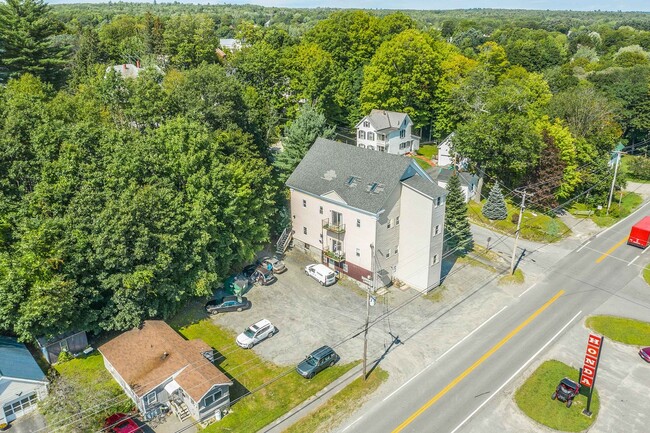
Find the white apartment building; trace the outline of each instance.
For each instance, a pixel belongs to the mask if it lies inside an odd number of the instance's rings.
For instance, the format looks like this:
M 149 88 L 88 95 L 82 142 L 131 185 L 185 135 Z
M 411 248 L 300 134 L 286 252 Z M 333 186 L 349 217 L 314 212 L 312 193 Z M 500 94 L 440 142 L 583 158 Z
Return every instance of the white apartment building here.
M 397 279 L 418 290 L 426 291 L 438 286 L 440 281 L 444 231 L 445 191 L 422 170 L 413 159 L 381 152 L 369 152 L 361 148 L 329 140 L 318 138 L 287 181 L 291 196 L 291 212 L 294 246 L 312 255 L 318 260 L 356 280 L 371 284 L 372 279 L 373 261 L 379 287 Z

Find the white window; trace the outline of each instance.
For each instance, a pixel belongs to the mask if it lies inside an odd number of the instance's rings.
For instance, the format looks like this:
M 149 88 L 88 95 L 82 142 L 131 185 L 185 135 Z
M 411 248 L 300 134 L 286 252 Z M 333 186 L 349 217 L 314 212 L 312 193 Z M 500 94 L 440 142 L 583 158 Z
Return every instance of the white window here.
M 343 263 L 342 266 L 343 273 L 344 272 L 348 272 L 348 267 L 347 263 Z
M 305 227 L 303 227 L 303 234 L 306 235 L 307 235 L 307 228 Z
M 399 225 L 399 216 L 397 216 L 395 220 L 395 224 L 396 226 Z
M 385 152 L 385 146 L 378 146 L 378 150 L 382 152 Z
M 439 262 L 439 256 L 436 254 L 432 257 L 431 262 L 431 266 L 433 266 Z
M 360 219 L 357 219 L 356 222 L 356 226 L 359 227 L 361 226 L 361 222 Z
M 405 138 L 406 133 L 405 129 L 401 129 L 400 132 L 400 138 Z
M 440 234 L 440 225 L 436 225 L 434 228 L 434 236 L 436 236 L 436 235 Z
M 440 206 L 441 202 L 441 197 L 437 197 L 436 203 L 436 207 Z
M 370 125 L 369 121 L 364 121 L 363 124 L 363 126 L 367 128 L 371 126 Z
M 378 141 L 379 140 L 383 140 L 381 141 L 385 140 L 385 135 L 383 134 L 377 134 Z
M 358 248 L 356 248 L 356 256 L 359 257 L 360 257 L 360 249 Z
M 367 135 L 367 139 L 369 140 L 373 140 L 374 142 L 375 137 L 373 132 L 368 132 Z
M 146 407 L 147 407 L 151 406 L 157 402 L 157 395 L 155 391 L 154 391 L 144 396 L 144 403 Z
M 304 198 L 302 201 L 303 207 L 306 207 L 306 201 Z
M 365 131 L 361 130 L 359 130 L 358 133 L 358 138 L 363 139 L 367 138 L 366 137 L 366 135 Z
M 222 390 L 220 389 L 215 392 L 214 393 L 209 395 L 204 398 L 204 403 L 205 407 L 208 407 L 218 400 L 221 396 L 222 394 Z
M 400 247 L 396 246 L 395 245 L 394 254 L 397 255 L 399 250 L 398 248 Z
M 388 220 L 387 227 L 389 229 L 393 227 L 394 222 L 392 218 Z
M 389 258 L 391 255 L 391 250 L 390 247 L 387 251 L 386 256 L 386 258 Z
M 320 214 L 323 214 L 323 206 L 320 206 L 319 211 Z

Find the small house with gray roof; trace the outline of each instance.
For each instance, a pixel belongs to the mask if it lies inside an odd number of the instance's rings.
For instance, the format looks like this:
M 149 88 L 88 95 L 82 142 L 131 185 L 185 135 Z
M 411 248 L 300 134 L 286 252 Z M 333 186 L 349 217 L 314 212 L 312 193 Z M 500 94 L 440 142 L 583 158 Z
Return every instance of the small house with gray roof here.
M 38 401 L 46 397 L 48 392 L 48 380 L 25 345 L 10 337 L 0 337 L 0 424 L 7 424 L 36 409 Z
M 361 148 L 325 139 L 318 138 L 286 182 L 290 190 L 294 247 L 302 249 L 330 267 L 366 284 L 371 284 L 373 260 L 379 286 L 398 280 L 418 290 L 425 291 L 437 286 L 440 281 L 446 191 L 438 185 L 413 159 L 382 152 L 369 152 Z
M 364 117 L 356 126 L 357 147 L 393 154 L 402 155 L 407 153 L 414 152 L 419 149 L 420 137 L 413 134 L 413 123 L 408 114 L 384 110 L 373 109 L 370 114 Z

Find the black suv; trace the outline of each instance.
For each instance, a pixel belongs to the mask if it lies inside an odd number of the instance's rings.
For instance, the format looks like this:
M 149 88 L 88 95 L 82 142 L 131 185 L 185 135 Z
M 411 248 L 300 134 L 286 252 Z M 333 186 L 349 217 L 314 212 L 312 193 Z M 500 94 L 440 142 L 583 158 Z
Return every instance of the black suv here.
M 333 349 L 328 346 L 324 346 L 314 351 L 309 355 L 303 361 L 299 363 L 296 369 L 299 374 L 307 379 L 311 379 L 316 374 L 326 368 L 333 365 L 340 360 L 339 356 Z
M 551 397 L 554 401 L 556 399 L 562 402 L 566 402 L 566 406 L 567 408 L 571 407 L 574 397 L 579 393 L 581 385 L 567 378 L 563 378 L 558 385 L 555 392 L 554 392 Z
M 206 312 L 212 315 L 223 312 L 238 311 L 238 312 L 249 309 L 251 308 L 252 304 L 246 297 L 226 296 L 221 299 L 214 299 L 206 303 L 205 308 Z

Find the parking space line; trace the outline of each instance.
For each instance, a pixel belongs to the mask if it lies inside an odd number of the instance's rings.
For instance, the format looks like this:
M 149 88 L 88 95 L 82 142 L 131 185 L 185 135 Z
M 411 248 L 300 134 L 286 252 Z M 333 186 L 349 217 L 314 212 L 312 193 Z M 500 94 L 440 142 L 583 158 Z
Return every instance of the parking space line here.
M 634 259 L 629 262 L 627 266 L 631 266 L 640 256 L 641 255 L 637 255 Z
M 577 249 L 576 252 L 579 252 L 588 245 L 591 241 L 592 240 L 589 240 Z
M 455 344 L 441 355 L 433 362 L 427 366 L 406 382 L 396 389 L 390 394 L 381 401 L 384 402 L 417 377 L 424 372 L 438 361 L 447 354 L 464 341 L 471 336 L 495 317 L 507 308 L 505 305 L 504 307 L 485 321 L 462 339 Z
M 465 424 L 496 395 L 525 368 L 551 343 L 583 312 L 579 311 L 570 321 L 565 324 L 563 328 L 559 331 L 527 361 L 505 382 L 493 393 L 476 409 L 455 428 L 451 433 L 455 433 Z
M 346 427 L 342 430 L 340 431 L 342 432 L 346 431 L 348 429 L 363 418 L 363 415 L 361 416 Z

